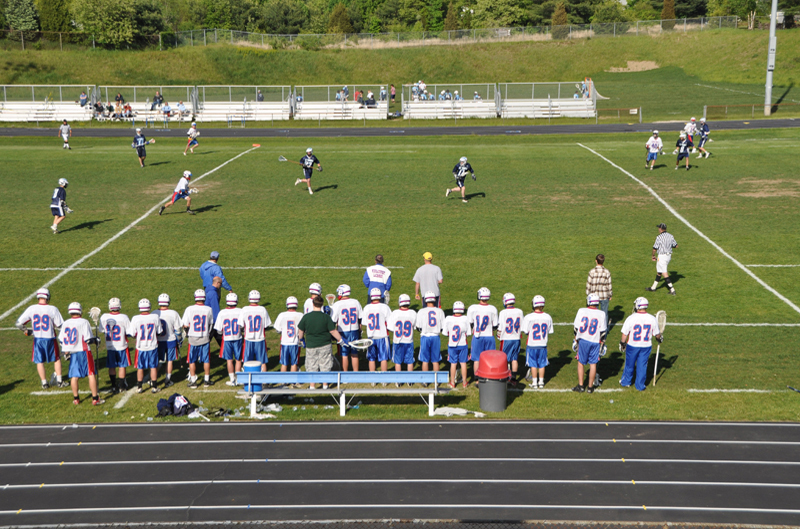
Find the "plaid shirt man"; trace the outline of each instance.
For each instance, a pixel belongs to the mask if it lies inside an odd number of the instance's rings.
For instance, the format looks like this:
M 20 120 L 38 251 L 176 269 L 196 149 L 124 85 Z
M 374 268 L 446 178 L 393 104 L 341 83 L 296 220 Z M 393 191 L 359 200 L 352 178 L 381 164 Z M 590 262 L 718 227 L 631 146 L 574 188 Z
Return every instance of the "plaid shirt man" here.
M 596 293 L 601 300 L 610 300 L 613 294 L 611 276 L 610 272 L 600 264 L 597 264 L 589 273 L 586 285 L 586 295 L 592 293 Z

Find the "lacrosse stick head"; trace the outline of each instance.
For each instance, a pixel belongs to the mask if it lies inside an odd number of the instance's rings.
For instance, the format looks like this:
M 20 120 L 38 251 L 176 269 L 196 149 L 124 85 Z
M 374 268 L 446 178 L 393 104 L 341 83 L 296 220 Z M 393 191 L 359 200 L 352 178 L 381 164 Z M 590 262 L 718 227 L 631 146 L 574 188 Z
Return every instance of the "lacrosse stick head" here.
M 350 347 L 359 351 L 365 351 L 373 344 L 373 340 L 369 339 L 360 339 L 358 340 L 352 341 L 347 344 Z
M 91 319 L 95 325 L 97 325 L 101 314 L 101 310 L 100 308 L 95 306 L 90 309 L 89 314 Z
M 327 294 L 325 297 L 329 306 L 332 306 L 336 299 L 336 296 L 333 294 Z
M 280 155 L 278 159 L 279 162 L 284 162 L 289 161 L 284 156 Z
M 384 294 L 384 301 L 387 305 L 389 303 L 390 299 L 390 295 L 389 291 L 385 291 Z
M 667 323 L 667 317 L 666 312 L 662 310 L 657 312 L 656 317 L 659 328 L 659 329 L 663 335 L 665 328 L 665 327 Z
M 193 188 L 189 188 L 189 194 L 195 194 L 199 192 L 199 189 L 197 188 L 191 187 Z

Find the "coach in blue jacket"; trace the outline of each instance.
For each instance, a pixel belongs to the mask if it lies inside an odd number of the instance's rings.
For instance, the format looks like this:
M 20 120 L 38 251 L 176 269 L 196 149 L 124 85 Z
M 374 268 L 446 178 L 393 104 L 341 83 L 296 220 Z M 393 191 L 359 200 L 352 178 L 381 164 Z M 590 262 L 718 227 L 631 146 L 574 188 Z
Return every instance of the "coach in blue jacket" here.
M 209 260 L 202 264 L 199 269 L 200 275 L 206 295 L 205 305 L 211 307 L 215 320 L 220 310 L 220 290 L 219 286 L 214 285 L 214 278 L 217 277 L 221 279 L 221 286 L 227 290 L 232 292 L 232 287 L 227 281 L 221 268 L 217 263 L 219 256 L 219 252 L 212 250 Z

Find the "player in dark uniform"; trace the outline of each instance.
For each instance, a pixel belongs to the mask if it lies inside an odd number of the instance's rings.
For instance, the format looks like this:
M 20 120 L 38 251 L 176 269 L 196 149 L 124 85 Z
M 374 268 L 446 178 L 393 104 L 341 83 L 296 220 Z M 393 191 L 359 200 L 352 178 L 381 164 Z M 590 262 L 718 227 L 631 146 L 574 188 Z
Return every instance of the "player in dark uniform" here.
M 146 156 L 146 145 L 150 144 L 155 142 L 155 140 L 147 140 L 143 134 L 141 128 L 137 128 L 135 135 L 133 140 L 132 147 L 136 149 L 140 164 L 141 167 L 144 167 L 144 163 Z
M 681 132 L 680 136 L 676 144 L 676 152 L 678 156 L 675 169 L 678 169 L 682 159 L 686 160 L 685 164 L 687 172 L 689 169 L 689 161 L 691 150 L 694 144 L 685 132 Z
M 54 234 L 58 233 L 58 224 L 64 219 L 66 214 L 73 211 L 66 205 L 66 187 L 68 186 L 68 182 L 64 177 L 58 180 L 59 187 L 54 190 L 51 201 L 51 212 L 54 218 L 51 228 Z
M 700 126 L 698 127 L 698 131 L 700 135 L 700 142 L 698 146 L 700 153 L 697 158 L 702 158 L 705 154 L 705 158 L 709 158 L 710 154 L 704 147 L 709 139 L 710 129 L 707 123 L 705 118 L 700 118 Z
M 313 154 L 313 149 L 309 147 L 306 151 L 306 155 L 300 160 L 300 164 L 302 165 L 304 173 L 304 178 L 296 180 L 295 185 L 297 185 L 302 182 L 307 183 L 309 194 L 313 194 L 310 182 L 312 176 L 314 163 L 316 164 L 319 171 L 323 171 L 321 165 L 318 159 Z
M 468 162 L 466 157 L 461 157 L 459 163 L 453 168 L 453 175 L 456 181 L 456 187 L 446 189 L 446 197 L 448 197 L 452 192 L 461 190 L 462 202 L 467 203 L 468 201 L 465 196 L 465 180 L 467 173 L 471 173 L 473 181 L 477 180 L 474 170 Z

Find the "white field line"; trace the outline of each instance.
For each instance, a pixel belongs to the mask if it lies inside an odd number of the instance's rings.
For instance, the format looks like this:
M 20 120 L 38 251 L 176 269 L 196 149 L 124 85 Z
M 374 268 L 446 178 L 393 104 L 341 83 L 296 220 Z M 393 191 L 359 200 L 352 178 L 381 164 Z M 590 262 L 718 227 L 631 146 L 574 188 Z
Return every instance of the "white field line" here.
M 744 265 L 729 254 L 715 242 L 690 223 L 662 198 L 649 186 L 629 172 L 594 150 L 578 142 L 578 145 L 594 154 L 622 172 L 638 183 L 643 187 L 664 206 L 670 213 L 735 264 L 739 268 L 759 283 L 763 287 L 788 305 L 800 315 L 800 308 L 790 300 L 781 294 L 757 276 Z
M 695 83 L 695 86 L 703 87 L 726 91 L 743 94 L 758 96 L 760 97 L 764 94 L 743 91 L 726 88 L 703 84 Z M 790 101 L 799 102 L 796 100 L 790 98 Z M 757 107 L 762 105 L 756 104 Z M 717 106 L 722 106 L 720 105 L 714 105 Z
M 789 268 L 800 267 L 800 264 L 789 264 L 781 265 L 759 264 L 747 264 L 749 265 L 744 265 L 750 268 L 756 267 L 769 268 Z
M 114 409 L 119 409 L 123 408 L 128 401 L 133 396 L 135 392 L 133 388 L 132 388 L 125 392 L 125 393 L 119 401 L 114 404 Z
M 200 268 L 196 266 L 182 266 L 180 267 L 98 267 L 86 268 L 80 267 L 60 268 L 56 267 L 46 268 L 0 268 L 0 272 L 41 271 L 63 271 L 65 270 L 76 271 L 157 271 L 161 270 L 166 271 L 186 270 L 191 271 L 196 271 Z M 318 269 L 341 270 L 362 270 L 368 268 L 365 266 L 256 266 L 234 267 L 226 266 L 224 270 L 303 270 L 307 269 L 314 270 Z M 402 269 L 405 267 L 399 266 L 390 266 L 389 269 Z
M 160 201 L 140 217 L 99 246 L 94 250 L 85 255 L 63 270 L 40 288 L 45 288 L 49 287 L 84 262 L 104 249 L 154 212 L 172 195 L 169 195 Z M 258 148 L 259 147 L 253 147 L 230 159 L 220 165 L 196 178 L 193 182 L 197 182 L 207 176 L 212 174 L 228 164 Z M 35 291 L 25 298 L 17 304 L 0 315 L 0 321 L 4 319 L 31 300 L 35 297 Z
M 34 391 L 30 392 L 31 395 L 38 396 L 64 395 L 68 394 L 72 394 L 72 390 L 66 390 L 64 391 Z M 78 394 L 89 394 L 92 393 L 88 390 L 80 390 Z

